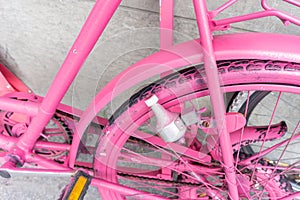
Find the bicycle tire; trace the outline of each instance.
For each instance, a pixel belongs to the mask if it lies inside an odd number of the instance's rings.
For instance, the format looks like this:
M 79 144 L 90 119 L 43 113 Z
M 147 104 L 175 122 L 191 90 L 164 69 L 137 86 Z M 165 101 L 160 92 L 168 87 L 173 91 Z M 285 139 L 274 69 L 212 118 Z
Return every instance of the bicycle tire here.
M 114 182 L 118 182 L 118 178 L 124 176 L 129 176 L 131 175 L 116 170 L 117 166 L 118 158 L 125 143 L 130 138 L 127 132 L 135 128 L 142 123 L 150 118 L 149 109 L 144 102 L 147 97 L 154 94 L 158 96 L 161 104 L 167 109 L 169 109 L 176 104 L 185 100 L 202 97 L 208 95 L 207 87 L 205 81 L 205 76 L 203 79 L 203 66 L 199 65 L 187 68 L 165 77 L 155 82 L 144 88 L 135 94 L 117 110 L 109 120 L 108 126 L 104 128 L 104 133 L 99 138 L 98 145 L 94 161 L 94 167 L 96 176 L 103 179 Z M 234 92 L 248 90 L 257 90 L 260 88 L 266 91 L 272 90 L 286 92 L 291 92 L 290 87 L 300 89 L 300 82 L 299 78 L 300 72 L 300 64 L 282 61 L 260 60 L 229 60 L 227 61 L 218 61 L 218 67 L 224 92 Z M 264 189 L 268 190 L 267 193 L 273 197 L 287 195 L 292 192 L 288 182 L 283 183 L 288 185 L 279 192 L 274 192 L 271 185 L 278 184 L 272 181 L 270 185 L 264 185 Z M 182 198 L 181 189 L 192 187 L 193 181 L 182 182 L 183 187 L 175 187 L 175 192 L 169 192 L 173 194 L 167 198 Z M 162 178 L 157 178 L 140 174 L 139 177 L 146 180 L 156 182 L 164 181 L 168 184 L 174 184 L 178 180 L 172 176 L 170 180 Z M 124 199 L 122 195 L 109 191 L 102 192 L 103 198 Z M 271 165 L 267 162 L 263 165 L 264 161 L 261 157 L 257 165 L 264 166 Z M 257 172 L 258 179 L 262 178 L 264 171 L 262 172 Z M 206 193 L 196 194 L 198 197 L 202 195 L 209 195 L 206 190 Z M 279 181 L 284 182 L 285 178 L 280 177 Z M 224 190 L 227 186 L 219 186 Z M 299 89 L 295 93 L 300 94 Z M 225 197 L 228 194 L 220 194 Z M 179 155 L 185 159 L 184 155 Z M 157 191 L 150 191 L 155 193 Z

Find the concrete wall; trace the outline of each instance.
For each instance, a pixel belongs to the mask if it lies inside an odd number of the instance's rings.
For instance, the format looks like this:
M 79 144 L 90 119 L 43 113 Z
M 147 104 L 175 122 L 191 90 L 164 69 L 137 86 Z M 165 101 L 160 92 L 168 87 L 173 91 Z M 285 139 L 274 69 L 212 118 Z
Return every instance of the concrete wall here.
M 7 61 L 13 71 L 38 94 L 44 95 L 62 62 L 94 2 L 90 0 L 18 0 L 8 1 L 0 0 L 0 46 L 1 58 Z M 69 92 L 64 101 L 77 107 L 84 108 L 93 95 L 116 74 L 129 65 L 158 49 L 158 22 L 159 18 L 158 11 L 158 0 L 124 0 L 121 7 L 117 11 L 103 36 L 103 40 L 99 42 Z M 182 0 L 177 0 L 175 7 L 175 28 L 176 32 L 175 37 L 176 42 L 187 40 L 193 37 L 197 37 L 197 29 L 192 5 L 192 1 Z M 285 28 L 278 19 L 269 18 L 264 20 L 257 20 L 233 26 L 232 32 L 257 31 L 291 33 L 299 34 L 295 26 Z M 258 10 L 259 1 L 241 1 L 237 5 L 222 15 L 226 17 L 231 13 L 235 14 L 241 11 L 245 13 Z M 209 8 L 215 8 L 222 1 L 210 1 Z M 283 5 L 285 9 L 290 9 L 287 5 Z M 296 13 L 295 8 L 291 11 Z

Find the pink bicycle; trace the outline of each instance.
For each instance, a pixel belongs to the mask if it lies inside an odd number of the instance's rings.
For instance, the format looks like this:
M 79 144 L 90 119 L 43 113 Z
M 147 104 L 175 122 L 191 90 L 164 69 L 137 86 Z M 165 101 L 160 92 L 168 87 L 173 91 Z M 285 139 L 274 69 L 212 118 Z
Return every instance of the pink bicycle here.
M 193 0 L 200 38 L 173 46 L 173 0 L 160 0 L 160 17 L 161 50 L 132 65 L 113 79 L 98 93 L 84 112 L 59 103 L 122 0 L 97 0 L 88 18 L 45 97 L 27 93 L 28 89 L 1 64 L 1 86 L 9 83 L 12 87 L 1 87 L 0 107 L 1 111 L 1 131 L 0 138 L 2 165 L 0 169 L 0 175 L 7 179 L 14 173 L 57 173 L 73 175 L 71 182 L 61 194 L 60 199 L 82 199 L 89 185 L 97 186 L 102 199 L 300 199 L 300 163 L 298 147 L 300 141 L 299 124 L 300 64 L 300 37 L 268 33 L 250 33 L 221 35 L 212 37 L 212 33 L 217 30 L 226 30 L 230 28 L 230 24 L 274 15 L 286 24 L 291 23 L 300 26 L 300 19 L 270 6 L 266 0 L 261 1 L 263 11 L 222 19 L 216 19 L 217 15 L 233 5 L 238 0 L 230 0 L 214 10 L 208 11 L 205 0 Z M 158 75 L 158 80 L 136 92 L 108 119 L 98 116 L 99 112 L 109 103 L 128 89 Z M 300 7 L 300 3 L 295 0 L 284 0 L 284 2 Z M 211 102 L 213 114 L 206 112 L 208 108 L 207 101 Z M 225 104 L 224 99 L 230 102 Z

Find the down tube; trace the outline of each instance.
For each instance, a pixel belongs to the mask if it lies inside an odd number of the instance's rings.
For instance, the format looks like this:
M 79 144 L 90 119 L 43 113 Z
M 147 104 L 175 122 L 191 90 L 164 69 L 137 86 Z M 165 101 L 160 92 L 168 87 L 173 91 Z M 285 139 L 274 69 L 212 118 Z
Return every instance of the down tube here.
M 203 60 L 202 52 L 199 47 L 199 40 L 193 40 L 173 46 L 169 50 L 161 51 L 147 57 L 128 68 L 111 81 L 96 95 L 82 115 L 81 119 L 77 125 L 70 153 L 70 167 L 74 167 L 78 146 L 81 138 L 85 130 L 97 114 L 101 110 L 115 97 L 122 92 L 146 79 L 150 78 L 155 75 L 163 73 L 172 69 L 176 69 L 185 66 L 197 64 L 201 63 Z M 213 41 L 216 58 L 217 60 L 244 59 L 275 59 L 294 62 L 300 62 L 300 49 L 298 45 L 300 42 L 300 37 L 287 35 L 260 33 L 246 33 L 242 34 L 236 34 L 216 36 Z M 143 77 L 139 76 L 138 72 L 142 73 L 149 68 L 153 69 Z M 130 79 L 127 81 L 120 82 L 125 75 L 131 75 Z M 286 45 L 286 48 L 281 48 Z

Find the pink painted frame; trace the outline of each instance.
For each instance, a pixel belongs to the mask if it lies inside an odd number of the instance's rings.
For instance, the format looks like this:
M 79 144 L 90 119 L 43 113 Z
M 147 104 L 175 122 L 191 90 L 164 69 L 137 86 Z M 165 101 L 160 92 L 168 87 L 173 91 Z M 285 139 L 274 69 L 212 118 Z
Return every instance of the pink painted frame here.
M 7 150 L 22 164 L 26 162 L 33 162 L 51 172 L 70 172 L 74 167 L 78 146 L 81 138 L 89 123 L 93 121 L 99 111 L 111 100 L 129 88 L 155 75 L 164 73 L 181 67 L 195 64 L 204 61 L 207 75 L 209 88 L 212 98 L 213 108 L 216 114 L 217 125 L 222 143 L 221 147 L 225 155 L 232 155 L 232 150 L 227 131 L 224 127 L 225 109 L 217 73 L 216 60 L 239 58 L 276 59 L 296 62 L 300 62 L 300 50 L 297 46 L 300 42 L 300 37 L 285 35 L 254 33 L 217 36 L 212 39 L 213 30 L 226 28 L 232 23 L 268 16 L 276 16 L 286 24 L 290 22 L 300 26 L 300 19 L 269 7 L 266 0 L 262 0 L 262 5 L 265 10 L 260 12 L 219 20 L 212 20 L 215 16 L 236 2 L 238 0 L 230 0 L 212 12 L 207 11 L 206 2 L 202 0 L 194 0 L 195 11 L 201 40 L 194 40 L 173 46 L 173 11 L 174 1 L 160 0 L 161 17 L 160 21 L 161 35 L 161 50 L 131 66 L 113 79 L 96 96 L 84 112 L 78 111 L 74 114 L 79 116 L 80 120 L 76 127 L 73 141 L 71 145 L 49 143 L 37 141 L 40 133 L 50 120 L 58 107 L 72 113 L 72 108 L 60 104 L 61 100 L 87 57 L 122 0 L 98 0 L 92 10 L 78 37 L 73 45 L 46 96 L 40 103 L 22 102 L 3 97 L 0 98 L 0 109 L 27 114 L 34 117 L 26 133 L 19 138 L 14 138 L 0 135 L 0 145 L 7 145 Z M 55 162 L 46 159 L 31 152 L 33 146 L 41 146 L 58 150 L 64 149 L 70 151 L 69 166 L 62 166 Z M 224 160 L 226 175 L 230 182 L 229 186 L 230 196 L 234 199 L 238 199 L 232 156 L 226 156 Z M 134 194 L 136 191 L 95 179 L 92 183 L 118 191 L 123 189 L 130 194 Z M 1 168 L 20 171 L 12 160 L 8 160 Z M 284 0 L 296 6 L 300 6 L 295 0 Z M 108 120 L 99 118 L 100 124 L 104 126 Z M 39 168 L 32 171 L 44 171 Z M 142 73 L 146 69 L 148 73 Z M 256 43 L 250 42 L 255 39 Z M 284 43 L 286 48 L 282 49 Z

